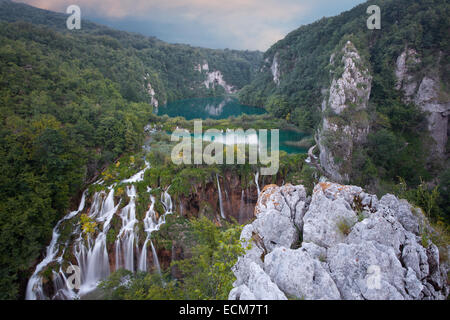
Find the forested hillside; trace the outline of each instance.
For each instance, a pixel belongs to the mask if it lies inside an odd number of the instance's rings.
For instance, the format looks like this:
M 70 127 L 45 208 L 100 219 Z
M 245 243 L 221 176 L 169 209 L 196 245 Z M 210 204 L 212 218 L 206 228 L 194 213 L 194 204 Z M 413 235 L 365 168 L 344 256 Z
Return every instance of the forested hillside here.
M 352 183 L 368 187 L 375 193 L 393 192 L 394 184 L 404 183 L 415 188 L 423 181 L 434 187 L 440 181 L 441 207 L 448 217 L 448 189 L 449 185 L 448 152 L 448 111 L 450 104 L 450 36 L 450 3 L 444 0 L 381 0 L 367 2 L 335 17 L 324 18 L 312 24 L 300 27 L 272 46 L 264 55 L 262 67 L 255 80 L 240 91 L 239 98 L 244 103 L 266 107 L 275 117 L 285 118 L 305 131 L 316 132 L 322 125 L 322 118 L 332 119 L 334 123 L 343 127 L 362 122 L 366 123 L 367 137 L 348 152 L 350 158 L 335 157 L 336 162 L 346 162 L 346 169 Z M 333 62 L 342 58 L 342 48 L 349 41 L 353 44 L 362 64 L 362 68 L 368 71 L 370 98 L 362 113 L 354 113 L 361 101 L 349 105 L 348 112 L 338 115 L 325 107 L 330 95 L 332 79 L 338 80 L 344 72 L 344 65 L 335 66 Z M 366 23 L 369 16 L 366 12 L 369 5 L 378 5 L 381 9 L 381 30 L 368 30 Z M 338 145 L 340 137 L 329 138 L 329 148 L 338 151 L 346 148 Z M 439 152 L 435 152 L 437 142 L 432 140 L 439 131 Z M 407 51 L 411 53 L 403 64 L 401 57 Z M 443 107 L 438 112 L 430 105 Z M 429 105 L 422 103 L 427 98 Z M 427 86 L 430 92 L 425 94 Z M 401 72 L 406 69 L 406 76 Z
M 429 219 L 447 229 L 450 218 L 450 172 L 448 160 L 448 143 L 436 149 L 436 135 L 447 142 L 448 112 L 439 109 L 450 105 L 450 4 L 445 0 L 373 0 L 335 17 L 325 18 L 292 32 L 265 52 L 205 49 L 181 44 L 169 44 L 154 38 L 115 30 L 83 20 L 81 30 L 66 30 L 66 16 L 6 0 L 0 0 L 0 168 L 3 175 L 0 184 L 0 300 L 23 297 L 27 282 L 52 235 L 52 227 L 80 202 L 81 192 L 103 172 L 102 180 L 115 179 L 119 182 L 141 169 L 144 161 L 137 152 L 143 144 L 143 127 L 156 118 L 161 129 L 178 126 L 180 119 L 157 118 L 153 113 L 154 108 L 173 100 L 238 93 L 242 103 L 266 108 L 272 114 L 259 121 L 285 124 L 315 135 L 319 160 L 325 154 L 349 181 L 379 195 L 390 192 L 423 209 Z M 225 298 L 234 280 L 229 270 L 233 264 L 226 254 L 237 255 L 239 228 L 233 225 L 228 232 L 205 220 L 191 223 L 185 233 L 195 241 L 184 243 L 192 246 L 197 254 L 179 267 L 186 276 L 184 295 L 174 290 L 178 298 Z M 218 168 L 174 168 L 168 161 L 169 140 L 162 132 L 154 143 L 168 154 L 153 150 L 152 167 L 137 184 L 146 201 L 138 200 L 138 213 L 142 219 L 150 200 L 148 185 L 158 198 L 169 189 L 182 208 L 196 207 L 197 215 L 214 216 L 213 209 L 203 197 L 215 202 L 216 187 L 220 188 Z M 307 164 L 304 155 L 289 157 L 282 155 L 279 174 L 262 181 L 283 184 L 294 180 L 312 189 L 320 167 L 319 163 Z M 243 203 L 244 195 L 251 188 L 257 196 L 260 191 L 254 168 L 247 166 L 232 174 L 234 203 Z M 368 30 L 366 8 L 374 3 L 382 9 L 382 30 Z M 147 288 L 152 284 L 146 298 L 167 298 L 152 277 L 140 274 L 134 279 Z M 343 88 L 356 93 L 353 103 L 341 102 L 344 112 L 338 113 L 330 102 Z M 245 127 L 261 125 L 255 118 L 243 116 L 223 123 L 245 122 Z M 209 281 L 211 263 L 227 277 Z M 102 283 L 108 293 L 114 296 L 118 278 Z M 135 199 L 117 187 L 116 201 Z M 136 291 L 125 298 L 144 298 L 138 285 Z M 196 199 L 197 187 L 205 189 L 208 182 L 209 190 Z M 116 236 L 109 234 L 108 243 L 111 250 Z M 211 252 L 225 254 L 226 262 L 215 256 Z M 170 290 L 175 282 L 160 282 Z M 159 203 L 157 212 L 170 212 Z M 66 229 L 62 239 L 69 239 L 71 230 Z M 44 279 L 52 277 L 51 265 Z M 220 241 L 227 250 L 217 250 Z M 360 128 L 361 139 L 353 137 Z M 199 281 L 207 294 L 198 290 Z M 355 84 L 339 87 L 336 83 Z M 169 241 L 180 236 L 171 234 Z
M 75 203 L 80 192 L 105 166 L 124 154 L 136 151 L 142 144 L 143 127 L 148 123 L 153 107 L 174 99 L 221 94 L 225 92 L 222 87 L 213 85 L 209 90 L 204 83 L 209 71 L 220 70 L 225 81 L 237 90 L 248 83 L 260 59 L 261 53 L 196 48 L 186 45 L 172 45 L 153 38 L 117 31 L 88 22 L 83 22 L 83 30 L 72 32 L 65 30 L 65 15 L 54 13 L 7 1 L 0 1 L 0 164 L 2 175 L 0 186 L 0 298 L 16 298 L 23 290 L 34 262 L 50 239 L 53 226 Z M 196 69 L 199 64 L 208 64 L 208 70 Z
M 385 104 L 390 100 L 396 100 L 399 94 L 394 90 L 395 82 L 393 68 L 395 61 L 407 44 L 419 51 L 426 57 L 417 68 L 424 73 L 436 62 L 436 53 L 441 50 L 445 55 L 440 61 L 441 67 L 439 71 L 442 75 L 444 86 L 449 84 L 449 51 L 450 47 L 448 31 L 450 26 L 449 16 L 450 8 L 448 1 L 442 0 L 375 0 L 360 5 L 335 17 L 325 18 L 311 24 L 300 27 L 275 44 L 265 52 L 263 65 L 255 80 L 241 91 L 240 96 L 242 101 L 251 105 L 264 106 L 280 117 L 290 116 L 290 120 L 305 130 L 313 128 L 318 124 L 320 117 L 320 108 L 323 98 L 321 91 L 328 88 L 331 80 L 330 69 L 330 56 L 350 38 L 361 54 L 370 62 L 369 68 L 375 75 L 372 97 L 375 103 Z M 366 21 L 369 16 L 366 12 L 369 5 L 379 5 L 381 9 L 382 30 L 367 30 Z M 275 70 L 279 75 L 279 83 L 273 79 Z M 274 58 L 277 62 L 277 69 L 273 63 Z

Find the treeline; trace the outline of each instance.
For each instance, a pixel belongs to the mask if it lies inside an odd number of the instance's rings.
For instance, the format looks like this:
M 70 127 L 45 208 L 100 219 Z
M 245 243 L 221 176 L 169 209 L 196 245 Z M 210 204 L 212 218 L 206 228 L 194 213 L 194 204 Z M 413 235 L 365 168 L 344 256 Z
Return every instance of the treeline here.
M 148 101 L 149 97 L 144 87 L 149 82 L 156 93 L 155 97 L 161 104 L 179 99 L 217 95 L 223 94 L 224 90 L 220 87 L 216 90 L 207 90 L 203 83 L 206 77 L 205 72 L 199 72 L 194 68 L 199 64 L 208 63 L 210 71 L 219 70 L 223 75 L 225 81 L 237 89 L 241 88 L 251 81 L 262 59 L 262 52 L 256 51 L 218 50 L 195 47 L 183 44 L 168 44 L 154 37 L 149 37 L 138 34 L 116 30 L 82 19 L 82 25 L 80 30 L 68 30 L 66 26 L 67 15 L 43 10 L 24 4 L 3 0 L 0 4 L 0 21 L 11 22 L 27 22 L 37 26 L 48 28 L 60 35 L 66 36 L 66 51 L 69 57 L 93 64 L 101 70 L 106 77 L 120 84 L 120 91 L 125 98 L 136 102 L 141 101 Z M 145 82 L 143 76 L 148 77 Z M 70 43 L 77 42 L 76 46 Z

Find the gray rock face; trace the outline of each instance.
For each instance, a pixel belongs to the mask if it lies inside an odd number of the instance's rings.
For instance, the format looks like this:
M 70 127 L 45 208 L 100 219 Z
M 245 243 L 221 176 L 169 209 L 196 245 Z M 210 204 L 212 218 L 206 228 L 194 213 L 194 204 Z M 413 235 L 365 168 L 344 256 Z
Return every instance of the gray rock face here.
M 439 262 L 439 250 L 433 243 L 422 246 L 421 231 L 427 228 L 427 221 L 423 214 L 408 203 L 391 195 L 386 195 L 379 200 L 375 196 L 367 194 L 359 187 L 341 185 L 324 181 L 315 186 L 312 199 L 308 199 L 303 186 L 267 186 L 260 194 L 255 212 L 256 218 L 254 222 L 244 227 L 241 236 L 244 246 L 251 245 L 244 256 L 240 257 L 233 269 L 237 279 L 229 296 L 230 299 L 284 299 L 288 298 L 311 299 L 445 299 L 449 292 L 445 267 Z M 342 219 L 348 219 L 347 232 L 342 233 L 336 223 Z M 303 241 L 299 247 L 299 240 L 302 236 Z
M 411 66 L 417 65 L 421 60 L 418 53 L 413 49 L 405 49 L 397 60 L 395 73 L 397 80 L 396 88 L 403 92 L 405 102 L 412 102 L 419 106 L 423 111 L 427 112 L 428 129 L 435 142 L 430 158 L 440 157 L 444 157 L 448 136 L 448 117 L 450 113 L 450 102 L 447 95 L 441 95 L 441 81 L 438 71 L 427 74 L 423 76 L 418 75 L 411 71 Z M 442 54 L 436 59 L 440 61 Z
M 340 299 L 340 294 L 334 282 L 326 270 L 322 266 L 318 260 L 314 260 L 307 252 L 301 249 L 294 250 L 283 248 L 277 248 L 265 257 L 264 268 L 270 277 L 278 286 L 281 290 L 289 295 L 306 299 Z
M 315 190 L 309 209 L 304 217 L 303 238 L 304 242 L 311 242 L 323 247 L 328 248 L 333 245 L 344 241 L 346 236 L 340 228 L 347 226 L 349 227 L 354 225 L 357 221 L 357 216 L 351 208 L 350 204 L 344 199 L 339 197 L 333 200 L 325 196 L 324 191 L 320 185 Z
M 248 285 L 242 285 L 234 289 L 230 293 L 230 297 L 234 297 L 237 298 L 238 296 L 243 300 L 255 299 L 258 300 L 285 300 L 287 299 L 284 293 L 273 283 L 268 275 L 262 270 L 260 266 L 253 262 L 251 262 L 249 266 L 249 274 Z M 243 296 L 241 296 L 243 292 Z
M 376 243 L 371 241 L 362 241 L 361 243 L 357 243 L 346 244 L 342 243 L 332 247 L 328 251 L 327 261 L 329 265 L 331 275 L 340 291 L 343 299 L 350 300 L 356 299 L 359 300 L 365 299 L 386 300 L 386 299 L 393 300 L 404 299 L 406 294 L 403 285 L 403 277 L 404 271 L 399 260 L 397 260 L 394 252 L 386 247 L 377 248 Z
M 354 45 L 349 40 L 342 50 L 342 58 L 338 61 L 333 54 L 330 60 L 330 64 L 335 66 L 336 71 L 326 97 L 322 106 L 322 111 L 324 115 L 321 127 L 318 136 L 318 144 L 320 151 L 320 163 L 325 172 L 335 181 L 345 182 L 349 180 L 350 170 L 350 165 L 354 145 L 365 141 L 369 131 L 369 126 L 365 112 L 370 97 L 372 77 L 370 75 Z M 340 116 L 346 111 L 351 114 L 351 121 L 347 121 Z M 342 74 L 338 74 L 339 68 L 343 68 Z
M 404 199 L 398 200 L 394 195 L 388 194 L 381 198 L 379 203 L 379 207 L 382 212 L 389 213 L 395 216 L 395 217 L 407 231 L 409 231 L 417 235 L 420 233 L 420 226 L 425 224 L 423 213 L 419 212 L 416 212 L 414 208 Z

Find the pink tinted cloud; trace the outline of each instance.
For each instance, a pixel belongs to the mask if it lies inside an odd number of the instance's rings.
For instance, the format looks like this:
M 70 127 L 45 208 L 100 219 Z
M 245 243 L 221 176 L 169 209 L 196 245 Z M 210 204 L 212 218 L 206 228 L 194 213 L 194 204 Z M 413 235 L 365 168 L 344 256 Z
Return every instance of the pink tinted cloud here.
M 80 6 L 82 12 L 112 19 L 133 18 L 161 21 L 169 19 L 182 23 L 196 23 L 211 29 L 219 36 L 234 37 L 241 48 L 265 50 L 272 44 L 282 38 L 286 33 L 292 29 L 293 23 L 310 11 L 312 1 L 306 0 L 181 0 L 140 0 L 130 1 L 108 0 L 16 0 L 41 8 L 55 11 L 64 12 L 69 5 L 74 4 Z

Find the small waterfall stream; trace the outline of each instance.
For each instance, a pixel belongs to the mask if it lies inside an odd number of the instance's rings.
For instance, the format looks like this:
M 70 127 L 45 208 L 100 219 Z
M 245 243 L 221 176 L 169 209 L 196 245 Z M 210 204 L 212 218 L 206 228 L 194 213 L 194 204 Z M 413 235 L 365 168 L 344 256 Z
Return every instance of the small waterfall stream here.
M 259 172 L 258 170 L 255 174 L 255 182 L 257 189 L 258 195 L 259 197 L 260 192 L 261 192 L 259 184 Z
M 148 243 L 150 240 L 154 264 L 159 274 L 161 274 L 161 271 L 158 257 L 152 241 L 151 236 L 152 232 L 158 230 L 165 223 L 165 219 L 166 215 L 172 213 L 172 200 L 168 192 L 169 187 L 161 195 L 161 202 L 165 209 L 165 213 L 157 219 L 156 214 L 154 210 L 155 200 L 154 196 L 150 195 L 150 201 L 151 201 L 149 210 L 146 213 L 146 215 L 143 221 L 144 223 L 144 228 L 147 235 L 146 239 L 142 248 L 138 266 L 138 270 L 143 271 L 148 271 L 147 262 L 147 249 Z M 148 187 L 147 191 L 150 192 L 151 188 Z
M 150 239 L 151 246 L 153 257 L 157 271 L 158 271 L 159 275 L 161 275 L 161 270 L 158 257 L 157 254 L 157 253 L 153 244 L 152 240 Z
M 131 201 L 121 210 L 122 227 L 117 237 L 116 244 L 116 253 L 118 251 L 120 256 L 115 260 L 119 263 L 115 265 L 117 270 L 121 267 L 128 270 L 134 271 L 134 246 L 138 240 L 136 226 L 137 222 L 136 215 L 136 206 L 135 202 L 136 196 L 136 190 L 134 186 L 130 186 L 132 187 L 127 187 L 127 194 Z M 121 248 L 119 247 L 122 246 L 121 250 L 117 248 Z
M 84 209 L 86 192 L 83 192 L 82 198 L 79 205 L 78 210 L 71 212 L 60 220 L 56 225 L 53 230 L 52 239 L 49 245 L 46 250 L 46 255 L 44 259 L 38 264 L 33 274 L 29 280 L 27 285 L 26 294 L 26 299 L 29 300 L 44 299 L 45 297 L 42 286 L 42 277 L 40 277 L 39 273 L 54 260 L 57 253 L 58 253 L 57 242 L 60 236 L 59 229 L 60 224 L 64 221 L 71 219 Z
M 220 189 L 220 184 L 219 179 L 217 174 L 216 173 L 216 177 L 218 189 L 219 202 L 220 212 L 222 219 L 226 219 L 225 215 L 224 214 L 223 204 L 221 188 Z

